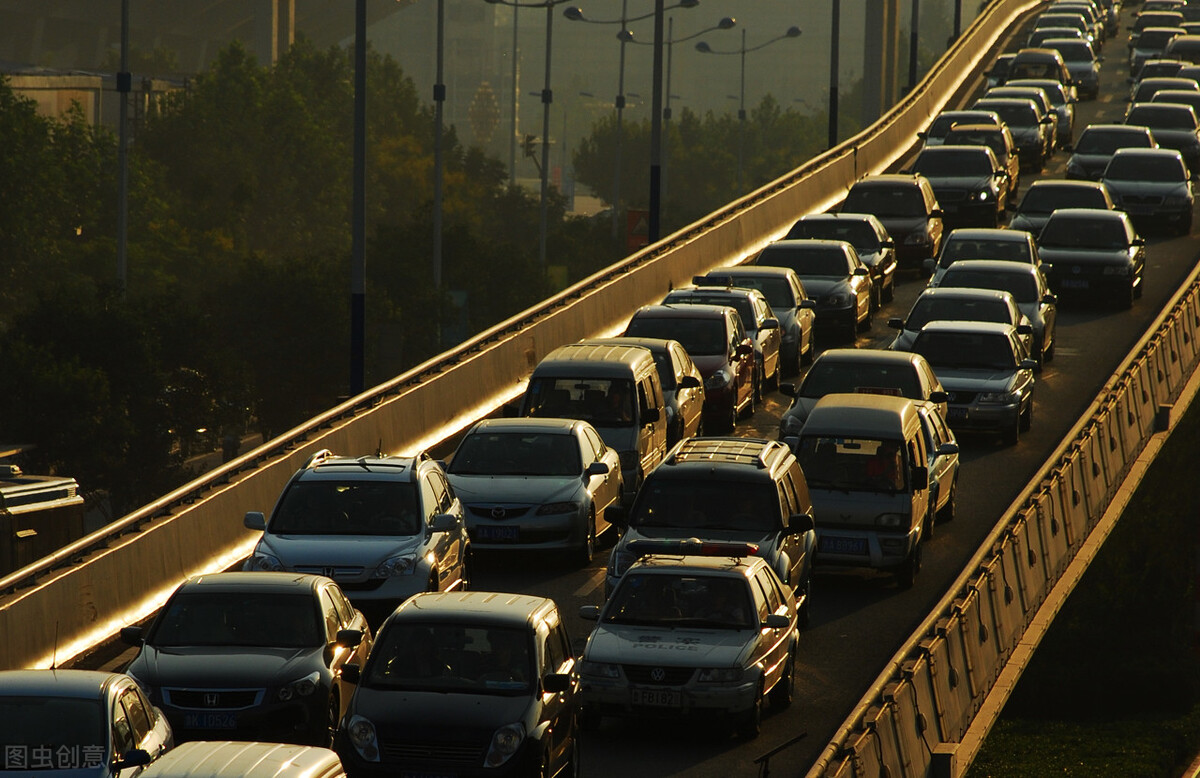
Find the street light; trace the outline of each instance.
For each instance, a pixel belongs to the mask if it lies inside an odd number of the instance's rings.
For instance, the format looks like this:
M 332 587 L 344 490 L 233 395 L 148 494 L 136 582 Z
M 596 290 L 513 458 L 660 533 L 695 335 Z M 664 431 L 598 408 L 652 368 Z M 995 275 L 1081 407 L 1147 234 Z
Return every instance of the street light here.
M 550 110 L 553 99 L 551 87 L 551 69 L 553 8 L 566 0 L 544 0 L 540 2 L 521 3 L 517 0 L 484 0 L 490 4 L 497 4 L 516 8 L 546 8 L 546 26 L 544 84 L 541 96 L 543 107 L 543 121 L 540 188 L 539 225 L 539 266 L 544 273 L 547 264 L 546 255 L 547 228 Z
M 620 24 L 620 30 L 616 36 L 620 42 L 618 92 L 614 101 L 616 112 L 616 135 L 612 205 L 612 237 L 615 243 L 620 237 L 621 166 L 623 138 L 623 111 L 626 102 L 624 90 L 625 52 L 626 44 L 635 42 L 633 34 L 627 27 L 629 23 L 643 20 L 654 16 L 653 12 L 634 17 L 628 17 L 628 0 L 622 0 L 621 15 L 619 19 L 607 20 L 596 20 L 587 18 L 579 6 L 571 6 L 563 10 L 564 15 L 568 20 L 599 24 Z M 673 8 L 693 8 L 699 5 L 699 0 L 680 0 Z
M 839 105 L 838 94 L 840 61 L 839 57 L 840 41 L 840 0 L 831 0 L 831 32 L 830 55 L 829 93 L 828 116 L 828 148 L 832 149 L 838 144 L 838 123 Z
M 745 55 L 750 52 L 756 51 L 782 39 L 799 37 L 803 32 L 798 26 L 792 26 L 783 34 L 750 48 L 746 47 L 746 29 L 742 28 L 742 44 L 740 49 L 735 51 L 720 51 L 712 49 L 706 42 L 701 41 L 696 44 L 696 50 L 707 54 L 730 55 L 735 54 L 740 55 L 741 61 L 740 92 L 738 117 L 739 121 L 739 143 L 737 188 L 740 194 L 743 188 L 744 144 L 746 111 L 745 110 Z

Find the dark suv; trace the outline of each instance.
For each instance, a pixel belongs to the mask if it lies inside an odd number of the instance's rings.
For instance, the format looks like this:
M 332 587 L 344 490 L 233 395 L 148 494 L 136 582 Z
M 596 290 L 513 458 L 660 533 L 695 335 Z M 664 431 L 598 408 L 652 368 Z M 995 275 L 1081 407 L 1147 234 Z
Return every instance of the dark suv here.
M 898 267 L 921 271 L 925 259 L 936 256 L 940 248 L 943 230 L 942 211 L 929 180 L 920 174 L 881 174 L 866 176 L 853 184 L 840 208 L 842 212 L 873 214 L 881 221 L 894 241 Z
M 580 770 L 579 716 L 580 704 L 578 663 L 562 617 L 553 600 L 538 596 L 489 592 L 418 594 L 399 607 L 380 628 L 365 667 L 347 666 L 343 675 L 357 686 L 336 738 L 336 748 L 349 776 L 455 775 L 490 776 L 575 776 Z
M 373 623 L 377 623 L 401 602 L 418 592 L 466 589 L 470 578 L 470 543 L 465 524 L 464 509 L 439 465 L 425 454 L 412 457 L 337 457 L 325 449 L 313 455 L 285 486 L 268 522 L 260 511 L 246 513 L 244 526 L 264 533 L 242 570 L 251 571 L 280 571 L 324 575 L 333 578 Z
M 689 305 L 646 305 L 634 313 L 622 336 L 673 339 L 681 343 L 701 373 L 705 388 L 704 415 L 703 425 L 705 429 L 727 432 L 733 431 L 740 413 L 752 414 L 754 409 L 755 349 L 736 310 L 727 306 Z
M 631 509 L 628 527 L 609 558 L 605 584 L 607 594 L 637 557 L 627 546 L 637 539 L 677 540 L 691 538 L 719 541 L 757 543 L 757 555 L 766 559 L 783 582 L 795 589 L 802 622 L 807 618 L 815 535 L 811 502 L 804 474 L 788 446 L 780 442 L 749 438 L 697 438 L 681 441 L 647 477 Z

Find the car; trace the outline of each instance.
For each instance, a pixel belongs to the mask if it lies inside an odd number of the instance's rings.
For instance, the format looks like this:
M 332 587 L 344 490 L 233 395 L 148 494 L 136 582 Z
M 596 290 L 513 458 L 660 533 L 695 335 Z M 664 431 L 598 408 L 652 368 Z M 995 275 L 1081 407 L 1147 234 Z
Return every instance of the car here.
M 1009 81 L 1003 86 L 987 90 L 982 98 L 1028 98 L 1034 101 L 1037 106 L 1042 117 L 1048 117 L 1052 120 L 1050 125 L 1051 129 L 1050 136 L 1051 154 L 1057 149 L 1057 143 L 1060 131 L 1058 127 L 1059 115 L 1057 110 L 1046 90 L 1039 86 L 1021 86 L 1015 85 L 1016 81 L 1028 82 L 1036 79 L 1015 79 Z M 1059 83 L 1051 79 L 1037 79 L 1050 81 L 1054 83 Z
M 1055 49 L 1043 46 L 1036 48 L 1023 48 L 1016 53 L 1009 71 L 1009 79 L 1026 78 L 1048 78 L 1057 80 L 1064 84 L 1070 83 L 1075 80 L 1068 70 L 1062 55 Z
M 284 486 L 268 521 L 260 511 L 246 512 L 243 526 L 263 533 L 243 567 L 245 571 L 275 571 L 330 574 L 353 603 L 377 623 L 398 604 L 419 591 L 442 591 L 468 588 L 472 567 L 470 539 L 465 526 L 464 509 L 437 462 L 423 452 L 413 456 L 338 456 L 326 449 L 313 453 Z
M 1057 296 L 1052 293 L 1040 265 L 1012 261 L 975 259 L 955 262 L 933 286 L 993 289 L 1009 291 L 1033 327 L 1033 358 L 1040 363 L 1050 362 L 1054 357 L 1057 343 L 1056 331 L 1057 319 Z
M 781 364 L 782 332 L 765 296 L 758 289 L 729 286 L 698 286 L 692 285 L 678 288 L 669 292 L 660 303 L 667 305 L 712 305 L 733 307 L 738 313 L 755 350 L 755 402 L 761 402 L 767 388 L 777 387 L 780 380 Z
M 609 338 L 586 339 L 581 343 L 600 345 L 624 345 L 641 347 L 651 351 L 658 372 L 667 414 L 667 448 L 685 437 L 690 437 L 701 433 L 705 394 L 703 376 L 682 344 L 675 340 L 651 338 L 615 337 Z
M 1039 237 L 1039 247 L 1042 253 L 1050 286 L 1059 294 L 1102 296 L 1115 301 L 1120 307 L 1129 308 L 1142 293 L 1145 262 L 1145 242 L 1136 230 L 1130 216 L 1122 211 L 1107 211 L 1092 209 L 1061 209 L 1053 214 Z
M 1065 27 L 1073 27 L 1080 31 L 1083 40 L 1090 44 L 1099 44 L 1093 27 L 1081 13 L 1065 11 L 1057 13 L 1045 12 L 1039 15 L 1034 24 L 1034 30 L 1041 29 Z M 1047 44 L 1043 43 L 1043 47 L 1050 48 Z
M 1046 7 L 1043 14 L 1072 13 L 1082 14 L 1088 24 L 1088 28 L 1092 36 L 1094 45 L 1099 49 L 1106 36 L 1106 29 L 1103 16 L 1097 5 L 1089 0 L 1057 0 Z
M 562 612 L 550 598 L 515 593 L 474 591 L 418 594 L 403 603 L 382 623 L 366 663 L 346 673 L 356 688 L 334 744 L 350 777 L 411 775 L 574 776 L 580 773 L 580 681 L 578 663 Z
M 1180 153 L 1170 149 L 1122 149 L 1113 155 L 1101 179 L 1112 194 L 1117 208 L 1129 214 L 1136 224 L 1144 227 L 1169 228 L 1176 235 L 1188 235 L 1191 229 L 1195 202 L 1192 179 Z
M 931 272 L 930 285 L 937 286 L 948 268 L 958 261 L 983 259 L 1009 261 L 1035 265 L 1041 264 L 1034 236 L 1026 230 L 994 228 L 959 228 L 948 235 L 936 260 L 930 262 Z
M 908 171 L 923 175 L 930 181 L 942 210 L 943 223 L 997 227 L 1004 218 L 1010 183 L 1007 171 L 1001 165 L 989 147 L 977 145 L 945 145 L 921 150 Z
M 815 324 L 819 332 L 841 332 L 853 341 L 859 331 L 869 329 L 872 323 L 872 286 L 869 269 L 861 262 L 855 249 L 849 242 L 840 240 L 797 239 L 776 241 L 768 245 L 750 260 L 750 265 L 791 268 L 801 280 L 809 294 L 816 300 L 816 313 Z
M 1025 46 L 1031 48 L 1041 47 L 1046 40 L 1052 39 L 1075 38 L 1083 39 L 1084 35 L 1083 31 L 1075 27 L 1043 27 L 1031 31 L 1026 41 Z
M 946 401 L 944 390 L 932 369 L 922 357 L 911 353 L 870 348 L 829 349 L 819 355 L 799 385 L 786 384 L 781 387 L 782 393 L 794 399 L 780 419 L 779 439 L 798 436 L 813 407 L 827 394 L 846 393 L 897 396 L 937 403 L 943 406 Z
M 936 255 L 940 248 L 943 230 L 942 213 L 931 184 L 925 177 L 915 174 L 873 174 L 862 177 L 851 186 L 838 211 L 848 213 L 868 213 L 877 216 L 895 242 L 898 269 L 920 270 L 924 259 Z
M 1179 59 L 1191 64 L 1200 64 L 1200 35 L 1190 34 L 1184 34 L 1173 37 L 1163 51 L 1163 57 Z M 1185 26 L 1181 23 L 1180 28 Z
M 944 287 L 931 287 L 923 290 L 914 303 L 906 317 L 889 319 L 888 326 L 900 332 L 887 348 L 898 351 L 911 351 L 913 341 L 927 322 L 939 320 L 989 321 L 1010 324 L 1016 328 L 1028 351 L 1032 352 L 1032 326 L 1009 292 L 997 290 Z
M 173 748 L 140 774 L 141 778 L 345 778 L 346 774 L 337 753 L 330 748 L 270 742 L 242 741 L 190 741 Z
M 1008 197 L 1005 203 L 1006 208 L 1013 208 L 1017 204 L 1020 185 L 1020 163 L 1019 154 L 1011 132 L 1006 125 L 997 125 L 960 124 L 951 128 L 946 135 L 946 141 L 953 145 L 981 145 L 990 148 L 1001 166 L 1009 176 Z
M 1051 140 L 1053 136 L 1052 119 L 1048 116 L 1043 115 L 1034 101 L 1028 98 L 981 98 L 974 103 L 974 107 L 994 111 L 1001 115 L 1012 133 L 1017 146 L 1023 168 L 1034 171 L 1040 171 L 1052 150 Z
M 1141 79 L 1131 86 L 1129 98 L 1130 103 L 1149 102 L 1157 92 L 1165 90 L 1180 91 L 1187 91 L 1200 93 L 1200 85 L 1194 79 L 1174 77 L 1161 76 Z
M 795 591 L 802 625 L 808 622 L 812 572 L 812 554 L 816 540 L 811 503 L 804 475 L 790 448 L 782 442 L 755 438 L 703 437 L 680 441 L 661 466 L 650 473 L 629 516 L 628 526 L 610 555 L 605 575 L 605 593 L 612 593 L 638 555 L 630 547 L 635 541 L 698 539 L 702 541 L 754 543 L 757 549 L 752 554 L 764 558 L 783 584 Z
M 1149 128 L 1135 125 L 1117 124 L 1093 124 L 1085 128 L 1081 133 L 1075 145 L 1074 151 L 1066 166 L 1066 178 L 1098 181 L 1113 153 L 1120 148 L 1159 148 L 1153 134 Z
M 1068 151 L 1073 147 L 1075 118 L 1075 105 L 1078 101 L 1077 88 L 1072 84 L 1065 85 L 1055 79 L 1015 79 L 1007 84 L 1008 87 L 1034 87 L 1042 89 L 1048 95 L 1052 107 L 1058 116 L 1056 146 Z
M 702 425 L 710 432 L 732 432 L 739 416 L 752 414 L 755 406 L 754 387 L 755 362 L 753 345 L 736 310 L 728 307 L 684 305 L 680 306 L 651 305 L 640 308 L 634 313 L 623 333 L 623 337 L 644 337 L 678 340 L 683 346 L 703 376 L 705 393 Z
M 1151 26 L 1143 29 L 1139 35 L 1136 45 L 1129 48 L 1129 54 L 1128 63 L 1130 76 L 1137 74 L 1146 60 L 1150 59 L 1163 58 L 1166 47 L 1175 37 L 1188 34 L 1183 26 Z
M 1007 324 L 984 322 L 937 321 L 926 324 L 913 343 L 914 352 L 922 355 L 932 365 L 948 394 L 949 412 L 946 419 L 955 432 L 995 432 L 1008 445 L 1017 443 L 1021 432 L 1029 430 L 1032 425 L 1036 361 L 1027 354 L 1015 328 Z
M 1010 222 L 1010 229 L 1026 231 L 1036 238 L 1052 212 L 1059 208 L 1070 207 L 1085 207 L 1111 210 L 1116 207 L 1109 187 L 1101 181 L 1064 180 L 1047 178 L 1033 183 L 1027 190 Z
M 640 540 L 630 544 L 630 552 L 638 555 L 603 606 L 582 605 L 579 616 L 596 622 L 582 653 L 581 674 L 584 728 L 598 729 L 604 716 L 708 717 L 728 721 L 743 738 L 758 736 L 764 707 L 768 702 L 773 710 L 791 705 L 799 662 L 799 620 L 797 599 L 764 559 L 753 555 L 754 543 L 705 544 L 686 540 L 656 541 Z
M 783 239 L 812 239 L 845 240 L 854 247 L 860 259 L 869 269 L 873 286 L 873 306 L 877 309 L 894 298 L 897 263 L 895 242 L 881 221 L 874 214 L 841 212 L 808 214 L 797 220 Z
M 937 523 L 953 521 L 957 514 L 957 487 L 961 463 L 957 438 L 944 419 L 939 408 L 933 403 L 914 401 L 925 439 L 932 509 Z
M 1082 100 L 1093 100 L 1098 98 L 1100 77 L 1103 58 L 1092 44 L 1078 38 L 1068 39 L 1058 38 L 1045 41 L 1043 46 L 1060 54 L 1067 72 L 1067 80 L 1062 83 L 1074 82 Z
M 817 303 L 810 296 L 803 282 L 792 268 L 756 265 L 744 266 L 724 267 L 692 279 L 696 285 L 729 285 L 759 290 L 766 299 L 774 316 L 779 322 L 782 337 L 781 348 L 782 374 L 789 376 L 797 374 L 803 364 L 811 361 L 815 352 L 815 324 Z
M 1016 55 L 1014 52 L 1007 52 L 998 54 L 989 69 L 984 72 L 987 80 L 987 88 L 991 87 L 1001 85 L 1005 82 L 1011 69 L 1012 63 Z
M 1132 77 L 1134 81 L 1152 77 L 1169 77 L 1176 76 L 1185 63 L 1177 59 L 1167 59 L 1159 57 L 1153 57 L 1144 61 L 1141 67 Z
M 1183 65 L 1174 75 L 1178 77 L 1188 78 L 1195 80 L 1200 81 L 1200 65 L 1184 62 Z
M 620 506 L 623 483 L 619 453 L 606 445 L 592 424 L 577 419 L 501 418 L 480 420 L 463 437 L 445 469 L 448 480 L 464 504 L 467 530 L 477 549 L 507 549 L 565 551 L 583 566 L 592 561 L 598 539 L 611 529 Z
M 1150 102 L 1154 102 L 1177 103 L 1191 106 L 1197 113 L 1200 117 L 1200 90 L 1195 91 L 1170 89 L 1163 89 L 1155 92 L 1150 98 Z
M 995 112 L 964 109 L 966 110 L 948 110 L 939 112 L 924 131 L 918 132 L 918 136 L 923 142 L 925 146 L 938 146 L 943 142 L 946 134 L 953 126 L 963 124 L 984 124 L 996 126 L 1002 126 L 1003 122 Z
M 13 775 L 61 775 L 115 778 L 119 775 L 135 776 L 174 746 L 174 735 L 166 716 L 153 704 L 134 679 L 123 673 L 53 668 L 0 670 L 0 721 L 4 721 L 3 744 L 3 770 Z
M 1182 27 L 1187 20 L 1182 13 L 1177 10 L 1144 10 L 1136 14 L 1130 28 L 1127 44 L 1127 48 L 1131 50 L 1137 47 L 1139 38 L 1144 30 L 1149 27 L 1171 27 L 1175 28 Z
M 324 576 L 283 572 L 227 572 L 192 576 L 179 585 L 147 629 L 134 625 L 120 630 L 121 640 L 139 649 L 126 670 L 168 718 L 175 733 L 187 740 L 233 739 L 283 742 L 328 747 L 354 690 L 342 677 L 346 664 L 365 660 L 373 642 L 367 620 L 332 579 Z

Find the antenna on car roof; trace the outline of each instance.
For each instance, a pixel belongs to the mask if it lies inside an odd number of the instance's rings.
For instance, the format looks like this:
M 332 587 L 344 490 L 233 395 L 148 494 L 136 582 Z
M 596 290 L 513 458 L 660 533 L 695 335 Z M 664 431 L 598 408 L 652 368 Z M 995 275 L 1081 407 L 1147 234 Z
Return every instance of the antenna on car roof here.
M 382 446 L 382 438 L 380 438 L 376 451 L 376 457 L 383 457 Z
M 51 671 L 56 669 L 57 661 L 57 651 L 59 627 L 59 621 L 55 620 L 55 632 L 54 645 L 52 653 L 52 662 L 50 667 Z

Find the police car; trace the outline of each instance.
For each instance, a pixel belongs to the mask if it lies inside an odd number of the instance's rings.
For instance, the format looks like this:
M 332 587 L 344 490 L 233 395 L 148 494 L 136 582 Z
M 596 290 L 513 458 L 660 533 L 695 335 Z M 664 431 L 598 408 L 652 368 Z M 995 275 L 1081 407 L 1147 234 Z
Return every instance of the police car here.
M 755 556 L 757 545 L 750 543 L 710 543 L 694 539 L 679 541 L 638 540 L 630 543 L 630 550 L 640 555 L 620 580 L 604 606 L 583 606 L 580 617 L 599 622 L 587 640 L 581 665 L 584 728 L 598 727 L 602 716 L 650 716 L 713 715 L 730 719 L 740 735 L 750 739 L 759 733 L 764 702 L 769 699 L 772 707 L 784 708 L 792 701 L 799 636 L 796 599 L 790 587 L 783 585 L 766 560 Z

